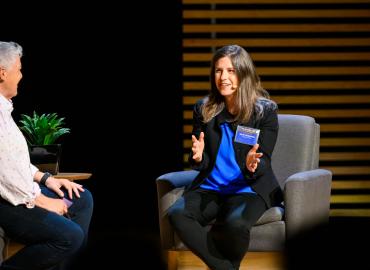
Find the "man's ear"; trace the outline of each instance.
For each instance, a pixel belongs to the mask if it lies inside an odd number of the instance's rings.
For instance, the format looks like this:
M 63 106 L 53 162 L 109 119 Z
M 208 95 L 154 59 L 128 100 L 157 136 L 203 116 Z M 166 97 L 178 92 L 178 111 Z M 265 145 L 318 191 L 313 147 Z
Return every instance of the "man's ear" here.
M 0 82 L 3 82 L 7 74 L 6 70 L 4 68 L 0 67 Z

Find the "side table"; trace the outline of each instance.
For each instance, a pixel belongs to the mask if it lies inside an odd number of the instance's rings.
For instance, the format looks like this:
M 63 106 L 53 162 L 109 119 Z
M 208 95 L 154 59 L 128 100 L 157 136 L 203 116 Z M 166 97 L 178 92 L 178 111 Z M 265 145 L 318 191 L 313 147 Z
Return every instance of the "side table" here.
M 84 173 L 66 172 L 59 172 L 58 174 L 54 175 L 53 176 L 53 177 L 58 178 L 64 178 L 72 181 L 79 180 L 85 180 L 89 179 L 92 175 L 91 173 Z

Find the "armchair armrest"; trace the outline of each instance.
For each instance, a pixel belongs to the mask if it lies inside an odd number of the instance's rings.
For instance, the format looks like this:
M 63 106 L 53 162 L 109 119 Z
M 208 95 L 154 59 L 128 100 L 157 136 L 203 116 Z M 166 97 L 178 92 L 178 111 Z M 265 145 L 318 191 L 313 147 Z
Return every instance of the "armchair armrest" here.
M 199 172 L 194 170 L 187 171 L 183 171 L 173 172 L 162 175 L 156 179 L 158 199 L 159 219 L 160 231 L 162 248 L 167 249 L 171 249 L 174 245 L 174 232 L 172 228 L 169 223 L 167 215 L 168 208 L 182 195 L 184 188 L 192 182 Z
M 198 174 L 199 172 L 194 170 L 191 170 L 187 171 L 180 171 L 168 173 L 160 176 L 156 179 L 158 198 L 159 207 L 160 206 L 168 205 L 168 203 L 163 204 L 165 203 L 163 202 L 168 201 L 169 193 L 174 190 L 180 188 L 182 189 L 189 185 Z M 173 201 L 169 203 L 172 205 L 175 202 Z M 166 208 L 167 209 L 170 205 Z
M 189 171 L 181 171 L 173 172 L 162 175 L 157 178 L 157 185 L 161 185 L 165 183 L 171 184 L 174 188 L 183 187 L 189 185 L 192 181 L 199 173 L 199 171 L 191 170 L 187 170 Z
M 287 180 L 284 189 L 285 218 L 286 220 L 286 229 L 287 239 L 302 231 L 318 224 L 328 222 L 329 216 L 332 172 L 322 169 L 313 170 L 297 173 L 290 176 Z

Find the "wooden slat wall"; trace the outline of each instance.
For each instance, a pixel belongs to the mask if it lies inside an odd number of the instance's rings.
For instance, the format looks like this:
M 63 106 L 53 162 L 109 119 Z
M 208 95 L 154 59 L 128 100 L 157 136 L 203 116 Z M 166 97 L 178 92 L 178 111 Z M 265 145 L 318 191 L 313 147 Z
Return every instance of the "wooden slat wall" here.
M 208 93 L 210 60 L 215 50 L 221 46 L 228 44 L 240 44 L 252 55 L 264 86 L 279 105 L 280 113 L 310 115 L 321 125 L 321 144 L 320 167 L 331 170 L 334 174 L 332 188 L 331 217 L 370 217 L 370 0 L 183 0 L 183 99 L 184 167 L 188 169 L 187 156 L 191 144 L 190 137 L 191 129 L 192 107 L 195 101 Z

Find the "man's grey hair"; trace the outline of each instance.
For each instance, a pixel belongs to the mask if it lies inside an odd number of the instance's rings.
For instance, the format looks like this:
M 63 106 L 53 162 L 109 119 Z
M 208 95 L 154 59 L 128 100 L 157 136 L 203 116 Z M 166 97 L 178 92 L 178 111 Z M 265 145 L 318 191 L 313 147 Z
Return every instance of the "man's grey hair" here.
M 15 62 L 17 58 L 18 57 L 22 57 L 23 53 L 23 49 L 22 48 L 18 43 L 10 41 L 11 42 L 6 42 L 0 41 L 0 68 L 3 68 L 7 70 L 10 69 Z

